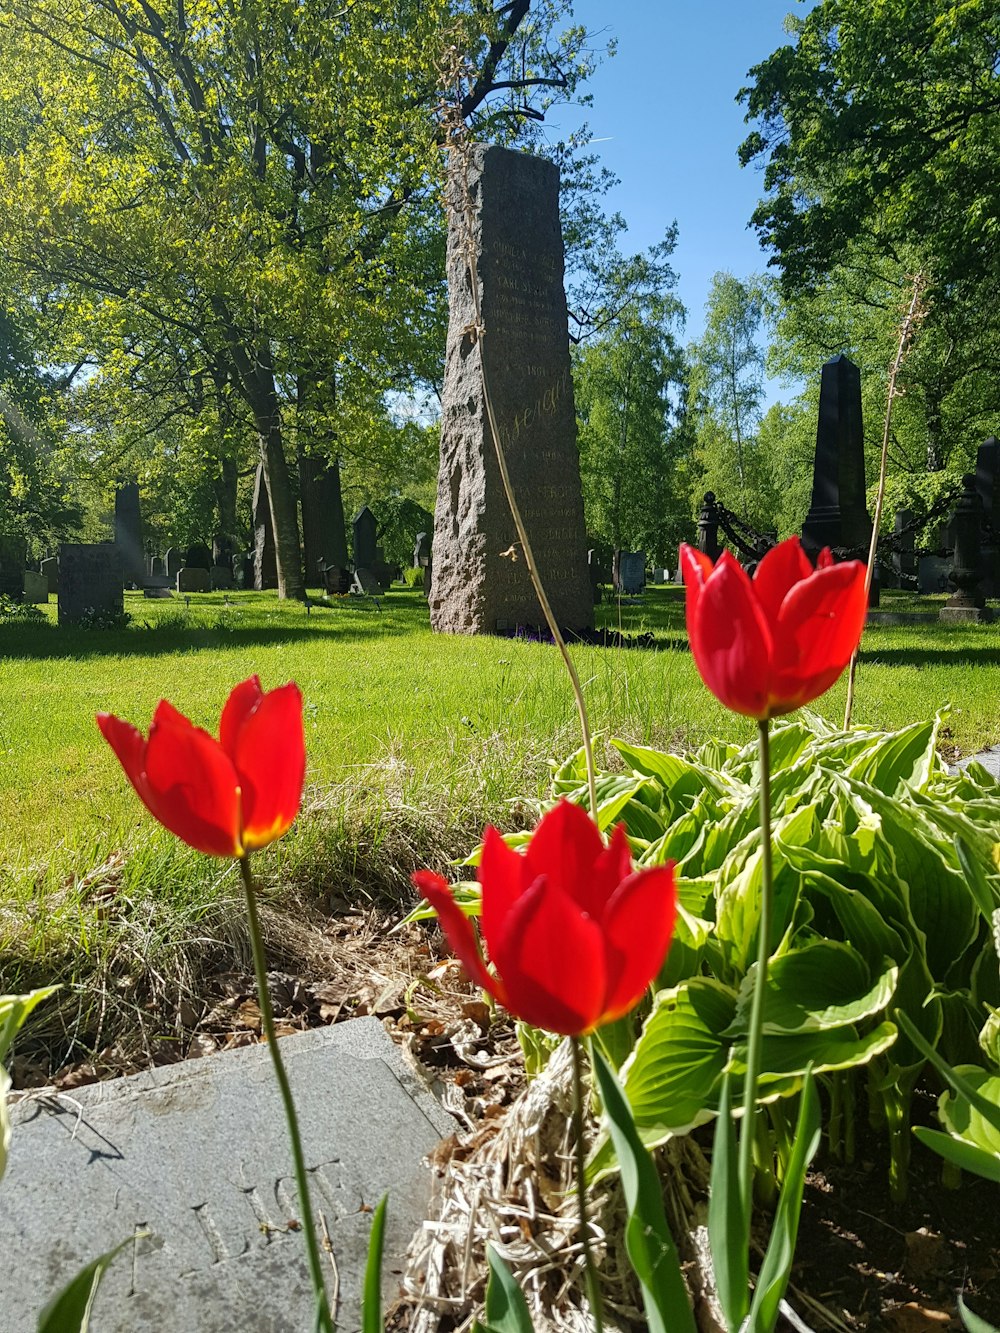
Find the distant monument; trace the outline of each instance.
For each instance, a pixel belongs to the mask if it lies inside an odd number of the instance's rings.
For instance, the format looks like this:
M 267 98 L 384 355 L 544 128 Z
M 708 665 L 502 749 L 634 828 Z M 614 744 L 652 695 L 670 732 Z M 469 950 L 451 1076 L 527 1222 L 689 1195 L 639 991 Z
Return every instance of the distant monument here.
M 542 626 L 544 621 L 518 541 L 502 483 L 487 415 L 465 246 L 471 242 L 477 252 L 488 383 L 515 494 L 557 622 L 567 630 L 582 630 L 593 625 L 593 596 L 589 579 L 563 277 L 564 255 L 558 208 L 559 169 L 547 161 L 501 148 L 476 145 L 470 148 L 466 174 L 452 162 L 448 248 L 449 324 L 442 415 L 440 463 L 433 544 L 433 586 L 429 601 L 432 626 L 439 631 L 462 633 L 512 632 L 518 625 Z M 473 203 L 472 238 L 467 235 L 467 197 Z
M 124 583 L 142 587 L 146 572 L 146 562 L 144 553 L 139 491 L 138 483 L 129 483 L 118 488 L 115 495 L 114 541 L 121 554 Z
M 262 463 L 257 468 L 253 498 L 253 528 L 254 536 L 253 565 L 253 586 L 257 591 L 277 588 L 278 584 L 275 543 L 267 488 Z
M 872 528 L 866 507 L 865 465 L 860 373 L 859 368 L 843 354 L 823 364 L 811 506 L 802 528 L 802 543 L 813 557 L 824 547 L 865 550 L 865 559 Z

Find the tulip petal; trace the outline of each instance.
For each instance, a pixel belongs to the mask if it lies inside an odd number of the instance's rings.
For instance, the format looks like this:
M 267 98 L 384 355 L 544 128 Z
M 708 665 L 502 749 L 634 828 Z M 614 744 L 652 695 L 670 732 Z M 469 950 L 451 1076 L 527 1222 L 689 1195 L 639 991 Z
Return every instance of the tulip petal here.
M 149 795 L 143 797 L 153 814 L 167 829 L 198 850 L 212 855 L 241 856 L 243 851 L 239 835 L 240 804 L 236 772 L 231 761 L 214 738 L 191 722 L 165 701 L 161 701 L 155 713 L 145 754 L 145 775 Z
M 613 1021 L 633 1008 L 658 973 L 666 957 L 675 925 L 677 896 L 673 866 L 671 862 L 663 866 L 641 869 L 623 881 L 609 902 L 602 924 L 607 959 L 608 981 L 601 1022 Z
M 685 589 L 685 607 L 686 621 L 689 631 L 694 619 L 694 610 L 704 585 L 714 568 L 713 562 L 708 555 L 686 543 L 681 543 L 679 550 L 679 555 Z
M 849 561 L 817 570 L 788 594 L 779 614 L 772 692 L 772 715 L 790 711 L 817 698 L 833 684 L 847 665 L 860 640 L 866 619 L 865 566 L 859 561 Z
M 613 829 L 609 845 L 603 849 L 591 869 L 585 890 L 578 900 L 582 908 L 597 921 L 603 920 L 609 902 L 621 883 L 633 874 L 631 852 L 624 824 L 619 824 Z
M 225 752 L 235 763 L 236 745 L 240 731 L 263 698 L 263 693 L 258 676 L 254 675 L 236 686 L 230 694 L 223 708 L 220 720 L 219 742 Z
M 506 991 L 506 1006 L 530 1024 L 564 1035 L 579 1035 L 592 1029 L 599 1018 L 606 989 L 606 969 L 600 925 L 580 910 L 571 897 L 541 876 L 520 896 L 507 918 L 506 930 L 491 954 Z
M 246 709 L 254 677 L 234 691 L 236 698 L 230 718 L 224 718 L 227 737 L 231 738 L 231 755 L 241 791 L 242 841 L 247 851 L 262 847 L 286 833 L 298 813 L 305 774 L 305 750 L 302 717 L 302 696 L 297 684 L 291 683 L 263 694 L 254 708 Z M 236 731 L 235 725 L 240 717 L 242 721 Z
M 413 883 L 434 909 L 447 940 L 473 982 L 504 1002 L 503 990 L 486 968 L 472 924 L 455 901 L 449 884 L 442 876 L 430 871 L 416 871 L 411 877 Z
M 594 884 L 593 871 L 595 863 L 605 849 L 603 839 L 591 816 L 579 806 L 561 799 L 540 821 L 525 852 L 525 882 L 532 883 L 541 875 L 547 876 L 550 887 L 566 894 L 582 909 L 597 918 L 601 915 L 605 899 L 601 899 L 596 911 L 592 902 Z
M 799 538 L 795 535 L 775 546 L 764 555 L 758 566 L 752 582 L 753 592 L 774 635 L 777 624 L 779 611 L 785 597 L 792 588 L 813 574 L 813 566 L 803 550 Z
M 688 624 L 689 638 L 696 665 L 707 687 L 725 706 L 741 714 L 760 719 L 768 715 L 770 665 L 773 648 L 772 637 L 764 616 L 757 604 L 749 577 L 728 551 L 724 552 L 704 586 Z
M 99 728 L 120 762 L 126 775 L 143 802 L 152 810 L 148 785 L 145 774 L 145 762 L 146 740 L 140 731 L 131 724 L 110 714 L 100 713 L 95 716 Z
M 504 935 L 508 914 L 526 885 L 526 864 L 523 856 L 509 847 L 499 832 L 491 825 L 485 830 L 478 877 L 482 890 L 482 904 L 480 920 L 481 931 L 491 958 L 493 954 L 494 942 Z

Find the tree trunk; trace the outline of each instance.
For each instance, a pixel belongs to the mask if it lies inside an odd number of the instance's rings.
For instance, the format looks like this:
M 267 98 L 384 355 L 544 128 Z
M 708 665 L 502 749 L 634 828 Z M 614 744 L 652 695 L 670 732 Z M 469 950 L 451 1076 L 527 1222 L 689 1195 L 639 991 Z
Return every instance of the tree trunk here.
M 213 485 L 218 515 L 218 527 L 215 539 L 216 554 L 237 541 L 242 546 L 246 547 L 237 520 L 238 465 L 235 459 L 229 456 L 220 459 L 218 472 L 213 480 Z
M 344 570 L 348 562 L 345 522 L 340 483 L 339 461 L 328 464 L 322 459 L 304 454 L 300 449 L 299 456 L 299 476 L 302 513 L 302 530 L 307 585 L 319 585 L 318 571 L 321 566 L 335 565 Z

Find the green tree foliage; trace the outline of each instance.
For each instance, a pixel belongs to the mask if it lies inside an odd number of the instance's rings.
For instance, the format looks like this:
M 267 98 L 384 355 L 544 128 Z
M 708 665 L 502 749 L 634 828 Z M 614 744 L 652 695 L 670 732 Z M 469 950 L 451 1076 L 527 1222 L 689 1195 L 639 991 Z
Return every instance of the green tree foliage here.
M 942 284 L 987 282 L 996 289 L 999 224 L 996 202 L 1000 188 L 1000 11 L 991 0 L 883 0 L 822 0 L 806 16 L 787 20 L 793 40 L 750 71 L 753 82 L 741 92 L 750 119 L 759 123 L 740 148 L 743 163 L 764 160 L 766 197 L 753 217 L 761 237 L 775 251 L 787 292 L 816 284 L 854 240 L 868 242 L 877 253 L 900 258 L 902 246 L 917 246 L 930 276 Z
M 744 281 L 725 271 L 714 275 L 706 307 L 704 336 L 687 349 L 690 363 L 689 404 L 694 435 L 698 478 L 696 503 L 705 491 L 713 490 L 721 502 L 754 525 L 768 529 L 773 526 L 774 493 L 764 457 L 757 445 L 762 410 L 764 371 L 764 353 L 760 343 L 764 313 L 764 288 L 756 276 Z
M 647 254 L 612 264 L 600 283 L 600 296 L 589 315 L 594 333 L 574 351 L 574 376 L 583 487 L 588 532 L 615 550 L 643 548 L 654 562 L 674 565 L 678 540 L 689 535 L 684 404 L 684 359 L 674 332 L 684 313 L 673 292 L 676 278 L 667 261 L 676 240 L 672 229 L 664 242 Z

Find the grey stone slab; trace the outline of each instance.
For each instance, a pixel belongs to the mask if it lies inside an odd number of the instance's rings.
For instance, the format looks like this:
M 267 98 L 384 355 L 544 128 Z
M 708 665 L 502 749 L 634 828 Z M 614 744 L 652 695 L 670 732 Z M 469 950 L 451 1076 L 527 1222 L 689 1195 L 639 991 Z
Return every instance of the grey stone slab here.
M 183 567 L 176 576 L 176 589 L 178 593 L 200 593 L 212 591 L 211 575 L 208 570 L 198 567 Z
M 93 617 L 118 617 L 123 613 L 123 569 L 120 549 L 113 543 L 79 544 L 62 543 L 59 548 L 58 624 L 71 623 Z
M 576 632 L 594 626 L 593 593 L 589 577 L 564 282 L 564 250 L 559 211 L 559 170 L 553 163 L 504 148 L 475 144 L 466 157 L 453 153 L 449 168 L 450 218 L 448 240 L 449 320 L 442 404 L 439 474 L 433 543 L 433 586 L 429 600 L 432 628 L 443 633 L 493 633 L 502 624 L 538 626 L 545 622 L 519 544 L 501 477 L 487 415 L 480 349 L 485 354 L 490 397 L 514 492 L 557 623 Z M 470 244 L 476 249 L 485 337 L 477 349 L 474 332 L 478 319 L 467 268 Z
M 35 571 L 27 570 L 23 576 L 23 599 L 26 603 L 35 604 L 47 604 L 49 597 L 49 581 L 46 575 Z
M 311 1328 L 311 1293 L 303 1234 L 287 1224 L 301 1219 L 284 1121 L 267 1048 L 255 1046 L 76 1090 L 72 1097 L 29 1097 L 12 1106 L 13 1136 L 9 1170 L 0 1188 L 0 1254 L 4 1258 L 0 1333 L 31 1333 L 41 1306 L 87 1262 L 138 1230 L 150 1232 L 112 1264 L 93 1309 L 93 1333 L 300 1333 Z M 280 1043 L 297 1104 L 315 1209 L 325 1216 L 340 1282 L 339 1333 L 359 1329 L 361 1288 L 372 1209 L 387 1190 L 390 1196 L 384 1274 L 387 1297 L 397 1291 L 395 1277 L 413 1232 L 425 1215 L 432 1178 L 422 1159 L 454 1125 L 410 1071 L 378 1020 L 371 1018 L 284 1038 Z
M 974 762 L 981 765 L 995 778 L 1000 782 L 1000 746 L 992 747 L 973 755 L 963 757 L 955 766 L 959 769 L 964 769 Z

